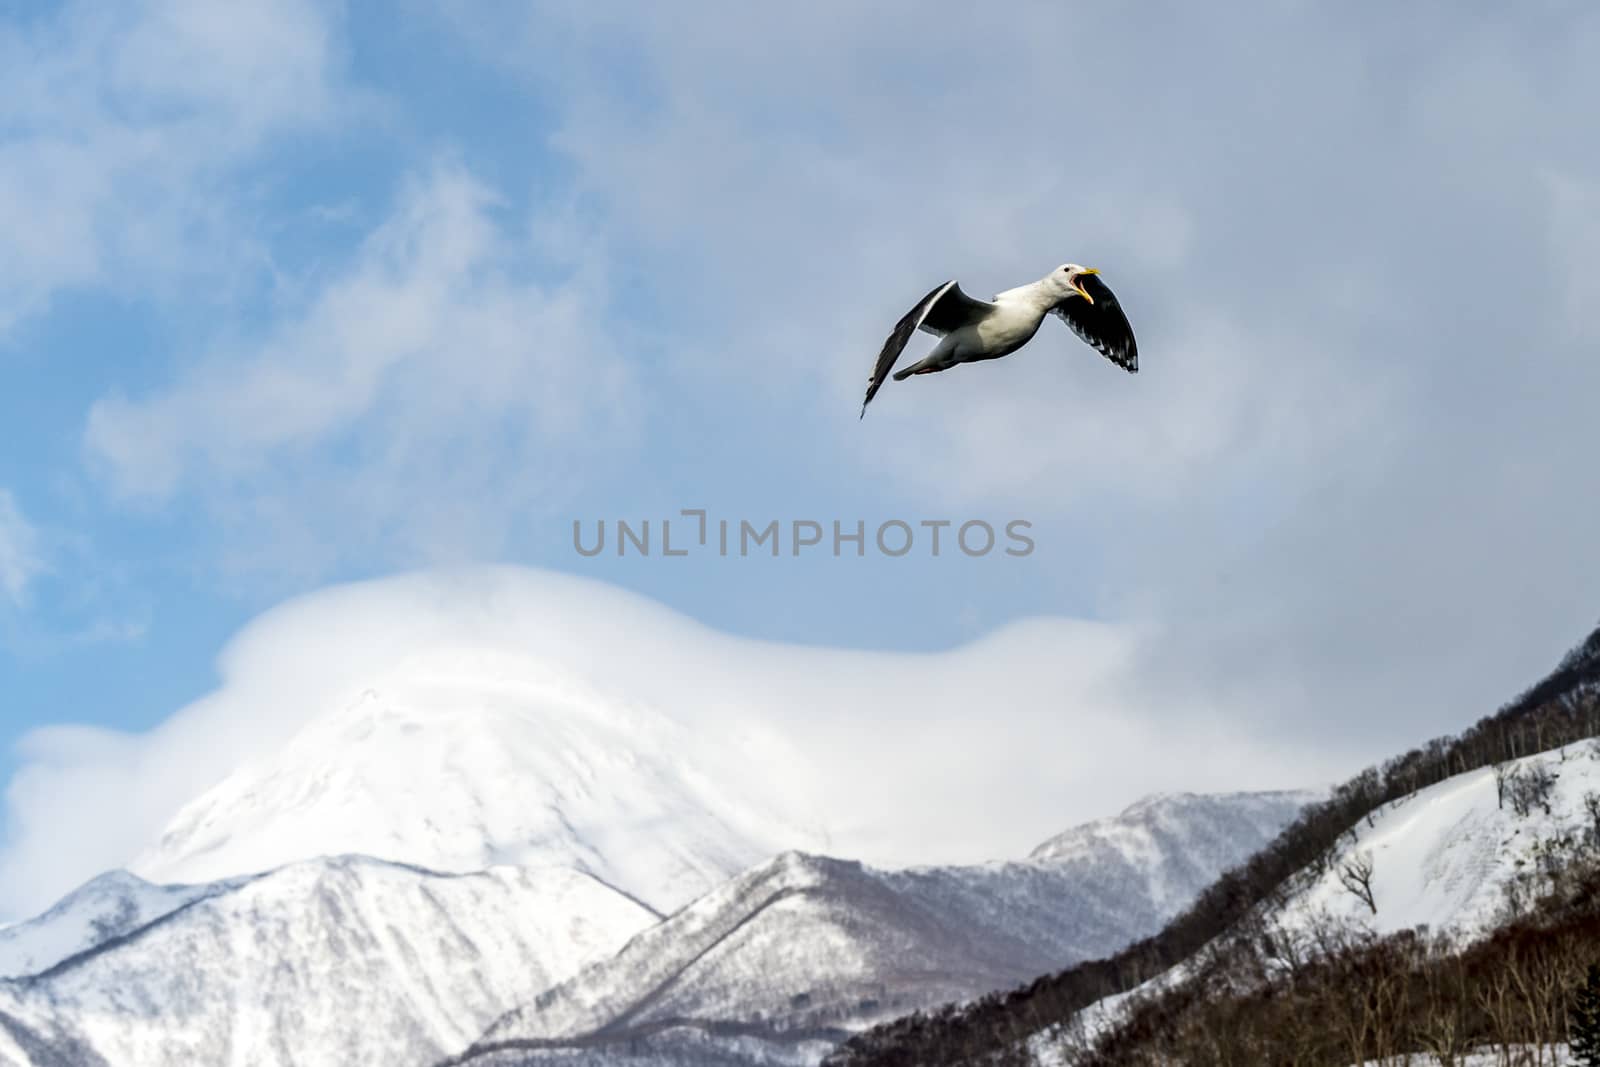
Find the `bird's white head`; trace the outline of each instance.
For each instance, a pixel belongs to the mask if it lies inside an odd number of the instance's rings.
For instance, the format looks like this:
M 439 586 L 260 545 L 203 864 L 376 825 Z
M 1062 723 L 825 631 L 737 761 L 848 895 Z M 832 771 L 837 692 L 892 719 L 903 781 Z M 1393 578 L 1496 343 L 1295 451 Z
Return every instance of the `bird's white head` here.
M 1093 304 L 1093 297 L 1082 287 L 1081 280 L 1084 276 L 1099 274 L 1097 269 L 1069 263 L 1061 266 L 1051 273 L 1046 279 L 1054 290 L 1063 298 L 1075 294 Z

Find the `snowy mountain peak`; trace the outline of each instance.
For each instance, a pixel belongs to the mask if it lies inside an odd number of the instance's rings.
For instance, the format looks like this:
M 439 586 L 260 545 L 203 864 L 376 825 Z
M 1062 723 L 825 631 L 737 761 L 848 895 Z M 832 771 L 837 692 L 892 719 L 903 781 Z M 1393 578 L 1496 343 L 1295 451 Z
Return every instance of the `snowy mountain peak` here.
M 1321 795 L 1311 791 L 1220 794 L 1166 793 L 1146 796 L 1118 814 L 1074 827 L 1037 846 L 1029 856 L 1032 861 L 1053 864 L 1078 863 L 1106 870 L 1120 868 L 1160 910 L 1169 910 L 1193 895 L 1238 856 L 1240 841 L 1267 842 L 1304 806 Z
M 225 885 L 155 886 L 128 872 L 119 870 L 102 874 L 76 890 L 37 918 L 0 929 L 0 979 L 34 974 L 107 941 L 126 934 L 194 900 L 225 889 Z
M 608 956 L 659 916 L 589 875 L 571 869 L 502 867 L 471 874 L 443 874 L 357 856 L 310 860 L 209 888 L 189 902 L 32 977 L 0 984 L 0 1063 L 161 1065 L 174 1063 L 419 1064 L 434 1061 L 470 1040 L 497 1016 L 594 959 Z
M 579 1054 L 643 1041 L 662 1064 L 814 1062 L 850 1030 L 916 1008 L 986 992 L 1117 946 L 1152 930 L 1163 917 L 1121 867 L 1100 868 L 1078 859 L 893 870 L 790 850 L 743 871 L 666 917 L 586 870 L 559 866 L 499 866 L 468 874 L 355 855 L 329 855 L 203 886 L 157 887 L 123 871 L 87 883 L 38 920 L 0 931 L 0 957 L 16 980 L 0 982 L 0 1062 L 34 1065 L 112 1063 L 149 1067 L 175 1062 L 228 1062 L 245 1034 L 260 1063 L 435 1063 L 470 1046 L 472 1062 L 521 1064 L 523 1052 L 559 1046 Z M 376 810 L 426 759 L 411 747 L 427 742 L 437 763 L 493 773 L 495 760 L 474 749 L 488 738 L 510 745 L 532 745 L 514 726 L 520 722 L 540 741 L 559 734 L 562 713 L 521 694 L 509 709 L 427 700 L 413 676 L 359 693 L 288 746 L 219 786 L 167 843 L 219 842 L 203 859 L 225 853 L 256 805 L 292 797 L 294 825 L 308 835 L 329 830 L 313 820 Z M 548 838 L 546 855 L 584 841 L 585 806 L 620 770 L 582 777 L 595 727 L 582 719 L 570 753 L 557 751 L 536 777 L 477 782 L 485 805 L 518 788 L 557 791 L 573 836 Z M 649 845 L 651 833 L 685 847 L 670 825 L 619 834 L 591 852 L 615 869 L 608 850 Z M 616 755 L 637 775 L 674 767 L 635 740 Z M 1222 861 L 1235 862 L 1260 842 L 1246 834 Z M 637 711 L 601 708 L 631 728 Z M 384 757 L 410 762 L 393 769 L 375 764 Z M 386 825 L 403 828 L 407 810 Z
M 164 881 L 197 881 L 274 868 L 310 856 L 359 853 L 445 871 L 471 871 L 499 864 L 569 865 L 593 874 L 665 912 L 785 846 L 807 843 L 809 839 L 747 798 L 726 795 L 715 771 L 728 758 L 711 739 L 694 734 L 651 708 L 612 698 L 534 657 L 472 649 L 444 649 L 413 657 L 388 676 L 369 684 L 341 709 L 312 721 L 279 750 L 243 766 L 181 810 L 154 846 L 132 865 L 142 876 Z

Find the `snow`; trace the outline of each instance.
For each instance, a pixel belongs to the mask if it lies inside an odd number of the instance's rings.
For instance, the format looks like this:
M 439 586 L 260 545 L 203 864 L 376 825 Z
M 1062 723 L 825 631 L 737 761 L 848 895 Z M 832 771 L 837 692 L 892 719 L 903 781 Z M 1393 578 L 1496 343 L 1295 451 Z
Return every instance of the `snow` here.
M 1276 920 L 1285 931 L 1304 931 L 1321 916 L 1347 920 L 1382 934 L 1420 927 L 1469 938 L 1492 927 L 1505 904 L 1507 885 L 1524 872 L 1535 870 L 1538 849 L 1580 833 L 1587 820 L 1583 805 L 1584 793 L 1600 791 L 1600 755 L 1586 744 L 1515 760 L 1512 769 L 1523 773 L 1542 766 L 1556 777 L 1548 814 L 1538 807 L 1525 817 L 1498 803 L 1494 769 L 1486 768 L 1459 775 L 1379 808 L 1371 820 L 1358 823 L 1356 841 L 1345 841 L 1329 870 L 1313 880 L 1306 872 Z M 1360 853 L 1372 856 L 1372 887 L 1377 915 L 1340 884 L 1337 869 Z
M 265 873 L 164 887 L 118 871 L 89 882 L 39 918 L 0 931 L 0 956 L 22 980 L 0 983 L 0 1064 L 111 1063 L 130 1067 L 181 1062 L 429 1064 L 463 1049 L 486 1031 L 554 1041 L 643 1024 L 660 1063 L 814 1064 L 842 1033 L 898 1013 L 1002 988 L 1149 932 L 1225 866 L 1249 854 L 1297 812 L 1302 795 L 1164 796 L 1056 837 L 1027 861 L 893 870 L 789 851 L 724 880 L 667 919 L 612 881 L 661 888 L 678 858 L 715 856 L 716 843 L 737 840 L 727 823 L 659 811 L 638 826 L 640 810 L 696 801 L 694 771 L 651 754 L 650 719 L 634 709 L 589 706 L 582 691 L 529 686 L 527 673 L 472 658 L 472 684 L 462 688 L 436 657 L 370 692 L 190 805 L 149 861 L 223 869 L 354 838 L 397 851 L 416 847 L 466 863 L 508 856 L 518 861 L 467 874 L 353 855 L 295 861 Z M 1168 871 L 1157 903 L 1147 873 Z
M 1165 914 L 1188 902 L 1225 867 L 1240 860 L 1237 843 L 1246 839 L 1265 845 L 1305 805 L 1324 796 L 1315 790 L 1199 795 L 1191 794 L 1157 794 L 1141 799 L 1117 816 L 1077 826 L 1043 843 L 1030 854 L 1030 860 L 1058 863 L 1087 862 L 1099 865 L 1118 864 L 1128 868 L 1129 880 L 1143 884 L 1141 896 Z M 1198 883 L 1195 875 L 1205 872 Z
M 738 758 L 713 732 L 693 731 L 649 704 L 616 698 L 534 656 L 459 647 L 418 653 L 367 685 L 348 705 L 313 720 L 284 744 L 257 757 L 181 808 L 154 844 L 135 859 L 130 869 L 150 881 L 200 883 L 262 871 L 321 855 L 357 854 L 461 873 L 498 865 L 564 865 L 586 870 L 666 913 L 785 849 L 821 852 L 824 838 L 729 782 L 719 770 Z M 1238 860 L 1238 841 L 1264 842 L 1313 794 L 1270 793 L 1203 798 L 1182 794 L 1146 800 L 1124 813 L 1057 836 L 1033 851 L 1034 862 L 1122 871 L 1120 891 L 1161 915 L 1215 877 L 1219 856 Z
M 1294 815 L 1304 795 L 1165 796 L 1050 840 L 1025 861 L 890 870 L 790 850 L 828 844 L 787 784 L 815 769 L 751 712 L 780 671 L 749 671 L 737 688 L 676 681 L 661 699 L 581 660 L 594 634 L 566 635 L 564 654 L 449 628 L 389 649 L 371 632 L 359 670 L 317 665 L 329 677 L 291 691 L 317 711 L 243 761 L 225 760 L 129 866 L 86 885 L 39 919 L 0 930 L 0 962 L 17 981 L 0 982 L 0 1062 L 219 1063 L 429 1063 L 461 1050 L 514 1008 L 539 1006 L 537 1033 L 555 1037 L 648 1020 L 654 1045 L 672 1055 L 813 1062 L 839 1032 L 901 1011 L 1001 988 L 1150 932 L 1226 866 L 1243 858 Z M 964 653 L 948 697 L 970 719 L 963 687 L 992 696 L 985 653 Z M 802 1024 L 791 1032 L 696 1030 L 700 1022 L 754 1024 L 778 1018 Z M 845 688 L 876 661 L 817 651 L 842 668 Z M 896 759 L 938 774 L 914 742 L 931 734 L 915 730 Z M 901 681 L 942 668 L 909 656 L 894 667 Z M 817 714 L 849 717 L 812 689 Z M 254 684 L 252 708 L 264 709 L 275 688 Z M 754 648 L 754 658 L 772 662 L 780 650 Z
M 204 881 L 273 868 L 314 856 L 354 853 L 462 873 L 501 864 L 571 866 L 590 872 L 665 913 L 792 843 L 817 840 L 745 796 L 734 796 L 718 785 L 707 752 L 716 739 L 695 735 L 649 706 L 612 699 L 539 659 L 470 649 L 435 649 L 371 684 L 350 706 L 315 720 L 280 748 L 240 769 L 179 811 L 156 844 L 133 863 L 133 870 L 155 881 Z
M 354 856 L 307 861 L 219 889 L 113 943 L 32 978 L 0 984 L 0 1013 L 44 1045 L 76 1062 L 108 1062 L 124 1067 L 162 1067 L 175 1063 L 289 1063 L 314 1067 L 360 1063 L 429 1064 L 465 1046 L 495 1018 L 597 958 L 605 958 L 658 919 L 653 912 L 584 873 L 564 868 L 496 868 L 470 875 L 443 874 Z M 18 1056 L 7 1064 L 51 1061 Z
M 1530 1067 L 1537 1062 L 1545 1067 L 1566 1067 L 1571 1062 L 1569 1049 L 1564 1044 L 1551 1047 L 1545 1047 L 1537 1058 L 1533 1046 L 1518 1046 L 1515 1055 L 1521 1057 L 1511 1061 L 1514 1067 Z M 1469 1054 L 1455 1061 L 1457 1067 L 1503 1067 L 1506 1061 L 1498 1051 L 1488 1050 Z M 1427 1054 L 1418 1054 L 1409 1058 L 1406 1067 L 1440 1067 L 1441 1062 L 1437 1057 Z M 1392 1063 L 1387 1064 L 1376 1061 L 1369 1061 L 1360 1067 L 1392 1067 Z
M 646 1062 L 702 1064 L 715 1046 L 715 1062 L 735 1062 L 729 1029 L 740 1033 L 741 1062 L 814 1063 L 828 1043 L 799 1048 L 794 1035 L 842 1034 L 904 1013 L 1016 985 L 1084 958 L 1102 955 L 1154 930 L 1226 867 L 1251 854 L 1295 815 L 1307 794 L 1236 795 L 1217 798 L 1179 794 L 1143 800 L 1123 815 L 1058 835 L 1025 862 L 896 870 L 789 852 L 723 885 L 630 942 L 617 956 L 597 963 L 500 1021 L 483 1038 L 473 1064 L 540 1062 L 552 1054 L 551 1042 L 567 1050 L 648 1047 Z M 696 1041 L 662 1031 L 675 1020 L 693 1020 L 708 1031 Z M 1150 869 L 1169 872 L 1160 901 L 1151 897 Z M 1066 847 L 1070 841 L 1092 842 L 1094 847 Z M 1140 833 L 1155 824 L 1163 834 Z
M 635 1028 L 677 1018 L 748 1023 L 791 1011 L 797 997 L 806 999 L 800 1018 L 819 1013 L 841 1021 L 840 1004 L 870 999 L 897 974 L 902 975 L 896 994 L 922 993 L 908 975 L 927 975 L 936 1001 L 971 992 L 962 976 L 993 962 L 975 957 L 985 931 L 972 931 L 972 941 L 954 946 L 918 927 L 928 917 L 882 882 L 880 875 L 860 864 L 789 852 L 729 882 L 630 943 L 626 949 L 499 1021 L 482 1039 L 488 1044 L 512 1039 L 569 1040 L 622 1025 Z
M 1600 748 L 1585 743 L 1534 755 L 1507 764 L 1506 772 L 1525 773 L 1542 768 L 1555 777 L 1547 812 L 1538 805 L 1526 815 L 1517 815 L 1509 801 L 1500 805 L 1493 767 L 1458 775 L 1380 807 L 1357 825 L 1354 841 L 1346 836 L 1324 874 L 1305 869 L 1289 880 L 1285 901 L 1265 918 L 1283 934 L 1308 938 L 1316 925 L 1329 920 L 1351 923 L 1381 935 L 1422 927 L 1466 942 L 1493 929 L 1505 911 L 1508 886 L 1537 869 L 1539 851 L 1578 840 L 1588 823 L 1584 794 L 1600 792 Z M 1080 1031 L 1092 1035 L 1119 1022 L 1127 1005 L 1136 997 L 1152 994 L 1183 977 L 1187 965 L 1182 964 L 1131 991 L 1101 1000 L 1080 1012 L 1075 1020 Z M 1360 854 L 1371 855 L 1373 867 L 1371 882 L 1376 914 L 1339 882 L 1339 868 Z M 1030 1051 L 1041 1067 L 1062 1067 L 1072 1059 L 1055 1031 L 1043 1031 L 1030 1039 Z
M 40 972 L 69 957 L 138 928 L 201 897 L 226 889 L 227 884 L 154 886 L 125 871 L 113 871 L 92 880 L 37 918 L 0 929 L 0 978 L 20 977 Z

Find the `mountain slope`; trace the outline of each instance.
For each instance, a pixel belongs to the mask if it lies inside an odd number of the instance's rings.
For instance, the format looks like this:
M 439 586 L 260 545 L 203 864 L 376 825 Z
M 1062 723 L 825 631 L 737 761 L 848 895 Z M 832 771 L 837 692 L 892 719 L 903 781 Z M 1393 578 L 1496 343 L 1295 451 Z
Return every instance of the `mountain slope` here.
M 501 864 L 570 866 L 585 870 L 662 910 L 672 909 L 787 846 L 815 838 L 763 812 L 750 798 L 726 796 L 717 784 L 714 742 L 695 737 L 651 709 L 607 698 L 540 661 L 473 650 L 435 650 L 377 681 L 342 711 L 316 719 L 284 746 L 240 769 L 180 810 L 157 843 L 131 866 L 138 874 L 155 881 L 207 881 L 264 870 L 320 855 L 360 854 L 447 871 L 474 871 Z
M 1243 1050 L 1265 1062 L 1396 1062 L 1423 1048 L 1458 1055 L 1471 1048 L 1493 1049 L 1500 1062 L 1543 1062 L 1567 1040 L 1568 992 L 1582 981 L 1600 935 L 1600 743 L 1534 755 L 1495 770 L 1469 772 L 1385 806 L 1322 866 L 1302 872 L 1255 918 L 1131 997 L 1092 1012 L 1093 1042 L 1082 1042 L 1070 1027 L 1038 1036 L 1030 1045 L 1040 1064 L 1110 1067 L 1168 1061 L 1182 1049 L 1207 1048 L 1201 1062 L 1235 1062 Z M 1358 858 L 1368 886 L 1349 876 Z
M 1147 902 L 1153 914 L 1170 915 L 1212 881 L 1218 873 L 1241 859 L 1240 846 L 1255 841 L 1257 847 L 1272 839 L 1302 807 L 1326 794 L 1313 791 L 1268 792 L 1198 795 L 1189 793 L 1156 795 L 1137 802 L 1118 815 L 1069 829 L 1037 847 L 1029 856 L 1031 860 L 1095 871 L 1097 880 L 1115 887 L 1122 903 Z
M 635 901 L 581 871 L 499 868 L 471 875 L 443 874 L 354 856 L 303 862 L 205 893 L 166 915 L 31 977 L 0 983 L 0 1031 L 19 1049 L 7 1063 L 115 1064 L 119 1067 L 162 1067 L 172 1063 L 423 1064 L 462 1046 L 501 1012 L 567 976 L 589 959 L 606 956 L 659 918 Z
M 1516 884 L 1548 867 L 1547 858 L 1600 829 L 1586 807 L 1585 795 L 1600 795 L 1600 746 L 1583 745 L 1554 751 L 1459 775 L 1379 808 L 1358 826 L 1324 871 L 1306 871 L 1295 880 L 1288 899 L 1264 917 L 1277 928 L 1305 932 L 1322 917 L 1357 924 L 1381 935 L 1423 926 L 1471 938 L 1493 929 L 1516 894 Z M 1511 798 L 1499 798 L 1497 773 L 1514 782 L 1548 775 L 1548 795 L 1519 813 Z M 1371 859 L 1371 893 L 1376 912 L 1341 882 L 1340 872 L 1361 856 Z
M 125 871 L 112 871 L 91 880 L 37 918 L 0 929 L 0 979 L 20 977 L 38 973 L 65 959 L 130 932 L 201 897 L 225 890 L 231 883 L 165 886 L 153 885 Z
M 1530 756 L 1568 745 L 1591 754 L 1600 731 L 1600 630 L 1596 630 L 1543 681 L 1457 737 L 1439 738 L 1357 775 L 1308 808 L 1270 844 L 1201 893 L 1197 900 L 1156 934 L 1109 956 L 1038 977 L 1025 987 L 946 1007 L 930 1016 L 898 1020 L 856 1037 L 827 1060 L 838 1067 L 973 1062 L 1021 1052 L 1022 1034 L 1071 1032 L 1092 1004 L 1107 1005 L 1140 989 L 1167 984 L 1167 976 L 1205 974 L 1217 951 L 1235 943 L 1247 952 L 1284 941 L 1271 935 L 1270 917 L 1303 893 L 1302 906 L 1281 913 L 1293 928 L 1297 914 L 1311 923 L 1335 906 L 1350 911 L 1367 905 L 1332 892 L 1342 867 L 1363 850 L 1359 841 L 1385 817 L 1391 828 L 1409 825 L 1430 845 L 1387 865 L 1373 852 L 1374 904 L 1400 921 L 1454 924 L 1465 930 L 1482 921 L 1496 892 L 1515 894 L 1528 869 L 1556 882 L 1565 868 L 1561 853 L 1586 832 L 1600 843 L 1600 825 L 1585 829 L 1571 809 L 1572 797 L 1552 779 L 1548 796 L 1531 802 L 1539 810 L 1564 811 L 1552 837 L 1528 836 L 1543 843 L 1521 854 L 1507 853 L 1523 830 L 1491 844 L 1500 816 L 1486 816 L 1481 806 L 1485 781 L 1494 782 L 1494 765 L 1510 771 Z M 1431 786 L 1438 789 L 1408 817 L 1404 809 Z M 1530 773 L 1549 758 L 1542 756 L 1522 766 Z M 1583 786 L 1586 771 L 1572 780 Z
M 632 940 L 615 958 L 599 962 L 496 1023 L 460 1060 L 478 1065 L 636 1057 L 651 1063 L 812 1063 L 851 1032 L 878 1020 L 1011 984 L 1040 971 L 1115 948 L 1155 927 L 1225 865 L 1238 861 L 1290 820 L 1309 794 L 1279 793 L 1215 798 L 1184 795 L 1148 799 L 1123 813 L 1053 838 L 1027 862 L 885 871 L 850 862 L 791 852 L 747 872 Z M 1195 853 L 1186 855 L 1182 827 L 1191 822 L 1213 831 L 1194 835 Z
M 447 874 L 361 857 L 308 860 L 264 874 L 193 886 L 155 887 L 121 871 L 94 880 L 39 919 L 0 933 L 25 977 L 0 983 L 0 1064 L 147 1065 L 194 1062 L 401 1064 L 424 1064 L 464 1048 L 494 1023 L 488 1040 L 556 1044 L 539 1055 L 587 1056 L 631 1042 L 682 1063 L 814 1062 L 851 1030 L 876 1019 L 1016 981 L 1020 976 L 1120 944 L 1165 907 L 1129 869 L 1181 871 L 1203 880 L 1206 865 L 1245 855 L 1297 810 L 1303 794 L 1156 798 L 1056 838 L 1027 862 L 892 871 L 793 852 L 755 867 L 664 920 L 624 893 L 576 869 L 500 867 L 476 874 Z M 1197 832 L 1195 856 L 1161 855 L 1184 846 L 1183 824 L 1234 828 L 1234 840 Z M 1171 832 L 1157 840 L 1142 833 L 1151 824 Z
M 1299 961 L 1315 959 L 1331 941 L 1380 937 L 1422 929 L 1460 946 L 1489 935 L 1550 887 L 1550 877 L 1588 849 L 1600 846 L 1600 817 L 1590 810 L 1590 798 L 1600 798 L 1600 745 L 1577 745 L 1457 776 L 1380 807 L 1358 825 L 1322 865 L 1300 871 L 1253 918 L 1248 928 L 1253 936 L 1267 938 L 1281 958 Z M 1046 1064 L 1068 1063 L 1084 1037 L 1103 1034 L 1126 1021 L 1136 1004 L 1171 990 L 1232 949 L 1227 938 L 1131 992 L 1104 999 L 1083 1010 L 1065 1042 L 1043 1035 L 1032 1044 L 1036 1055 Z M 1548 781 L 1548 791 L 1538 803 L 1516 804 L 1509 795 L 1516 782 Z M 1363 858 L 1370 862 L 1371 906 L 1342 873 Z M 1499 778 L 1511 784 L 1502 798 Z

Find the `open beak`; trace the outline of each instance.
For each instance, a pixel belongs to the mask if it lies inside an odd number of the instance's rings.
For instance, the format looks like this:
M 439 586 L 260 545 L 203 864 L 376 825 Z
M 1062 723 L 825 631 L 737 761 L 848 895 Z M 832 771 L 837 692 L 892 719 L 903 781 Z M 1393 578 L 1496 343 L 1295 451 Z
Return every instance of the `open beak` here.
M 1076 279 L 1081 276 L 1099 274 L 1098 270 L 1094 268 L 1086 268 L 1073 278 L 1073 284 L 1076 291 L 1086 300 L 1091 304 L 1094 304 L 1094 299 L 1082 286 Z

